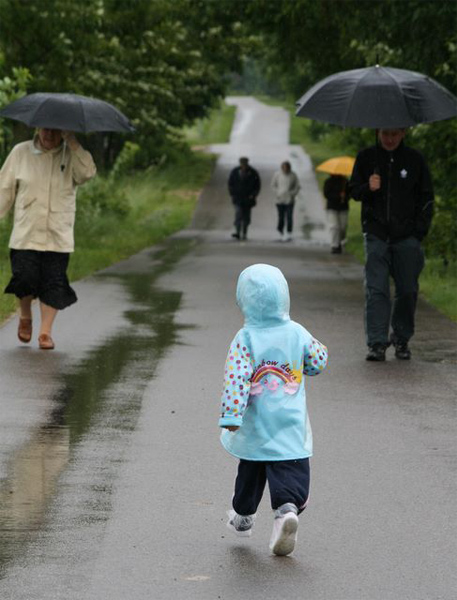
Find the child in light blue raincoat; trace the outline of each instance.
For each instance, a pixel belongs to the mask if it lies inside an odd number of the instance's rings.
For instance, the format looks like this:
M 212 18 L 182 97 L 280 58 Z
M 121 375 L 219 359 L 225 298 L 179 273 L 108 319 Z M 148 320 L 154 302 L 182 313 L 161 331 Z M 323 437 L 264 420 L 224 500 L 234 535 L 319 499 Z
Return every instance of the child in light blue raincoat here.
M 291 320 L 289 314 L 290 300 L 287 282 L 279 268 L 264 264 L 255 264 L 244 270 L 239 277 L 236 295 L 237 303 L 245 317 L 245 323 L 232 342 L 227 356 L 219 425 L 222 429 L 221 440 L 225 449 L 240 460 L 232 505 L 227 526 L 239 536 L 250 536 L 258 507 L 267 481 L 275 518 L 270 544 L 271 551 L 278 555 L 289 555 L 295 547 L 299 516 L 306 506 L 309 493 L 309 459 L 312 455 L 312 434 L 306 407 L 305 382 L 303 375 L 318 375 L 327 366 L 327 349 L 299 324 Z

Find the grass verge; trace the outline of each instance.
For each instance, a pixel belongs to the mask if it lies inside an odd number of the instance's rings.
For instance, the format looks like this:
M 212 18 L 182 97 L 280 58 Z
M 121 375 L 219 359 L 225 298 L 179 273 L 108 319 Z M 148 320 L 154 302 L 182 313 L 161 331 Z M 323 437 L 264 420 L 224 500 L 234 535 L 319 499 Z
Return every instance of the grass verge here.
M 451 319 L 457 323 L 457 264 L 454 262 L 444 265 L 440 258 L 427 257 L 426 265 L 420 279 L 421 292 L 427 301 Z M 309 155 L 314 166 L 333 156 L 344 155 L 348 154 L 347 147 L 339 146 L 337 136 L 328 135 L 318 136 L 313 136 L 313 126 L 310 120 L 294 117 L 295 110 L 292 102 L 282 101 L 258 95 L 258 99 L 267 104 L 281 106 L 290 111 L 291 119 L 290 143 L 302 145 Z M 360 216 L 361 204 L 351 200 L 350 207 L 346 249 L 357 258 L 360 262 L 364 263 L 363 237 L 361 231 Z M 326 177 L 324 173 L 315 173 L 321 190 Z
M 184 135 L 189 144 L 193 145 L 204 145 L 220 143 L 228 143 L 236 110 L 235 106 L 228 105 L 224 102 L 217 108 L 213 109 L 207 118 L 197 120 L 193 126 L 184 129 Z
M 122 177 L 118 183 L 118 188 L 126 195 L 130 209 L 125 216 L 114 214 L 100 215 L 91 223 L 82 221 L 77 222 L 75 230 L 75 251 L 70 262 L 69 275 L 71 281 L 77 280 L 105 267 L 128 257 L 146 247 L 156 244 L 169 235 L 187 226 L 191 219 L 200 191 L 209 178 L 214 164 L 214 156 L 194 152 L 180 162 L 171 164 L 159 170 Z

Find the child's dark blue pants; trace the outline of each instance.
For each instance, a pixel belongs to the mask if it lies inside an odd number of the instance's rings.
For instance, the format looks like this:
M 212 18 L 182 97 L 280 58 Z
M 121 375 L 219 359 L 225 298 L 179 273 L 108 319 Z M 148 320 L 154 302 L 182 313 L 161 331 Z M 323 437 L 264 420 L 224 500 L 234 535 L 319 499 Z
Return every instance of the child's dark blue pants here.
M 250 515 L 255 514 L 262 497 L 267 480 L 271 498 L 271 505 L 274 510 L 286 503 L 294 503 L 300 513 L 305 508 L 309 493 L 310 477 L 309 458 L 304 459 L 281 461 L 267 461 L 269 462 L 240 460 L 235 486 L 235 491 L 232 504 L 235 511 L 241 515 Z

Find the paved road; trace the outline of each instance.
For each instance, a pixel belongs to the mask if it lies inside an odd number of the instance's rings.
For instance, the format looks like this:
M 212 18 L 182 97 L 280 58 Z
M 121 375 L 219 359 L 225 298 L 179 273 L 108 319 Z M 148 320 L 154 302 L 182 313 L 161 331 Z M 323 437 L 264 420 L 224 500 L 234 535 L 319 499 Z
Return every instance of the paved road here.
M 364 362 L 362 269 L 349 255 L 330 256 L 322 204 L 307 156 L 297 147 L 288 145 L 288 117 L 284 110 L 265 106 L 249 98 L 229 99 L 239 107 L 230 145 L 214 147 L 221 155 L 212 179 L 204 191 L 190 230 L 76 285 L 80 302 L 59 320 L 56 332 L 57 350 L 49 354 L 15 344 L 15 321 L 8 322 L 0 331 L 0 597 L 4 600 L 223 600 L 302 598 L 309 600 L 452 600 L 456 594 L 456 452 L 455 447 L 456 327 L 423 302 L 419 305 L 418 332 L 412 344 L 414 360 L 407 364 L 390 357 L 384 365 Z M 234 302 L 235 282 L 242 268 L 257 261 L 279 265 L 290 282 L 293 316 L 329 346 L 332 361 L 326 374 L 308 381 L 309 406 L 315 439 L 310 506 L 301 519 L 297 551 L 288 559 L 269 556 L 268 545 L 272 518 L 266 497 L 259 513 L 255 534 L 249 541 L 232 538 L 225 527 L 225 510 L 229 507 L 236 464 L 219 446 L 217 424 L 219 397 L 227 345 L 242 321 Z M 232 213 L 225 191 L 228 169 L 245 153 L 259 170 L 265 185 L 253 216 L 250 242 L 240 243 L 230 240 Z M 297 208 L 297 235 L 293 243 L 283 245 L 275 240 L 275 206 L 268 186 L 273 170 L 287 158 L 300 173 L 303 189 Z

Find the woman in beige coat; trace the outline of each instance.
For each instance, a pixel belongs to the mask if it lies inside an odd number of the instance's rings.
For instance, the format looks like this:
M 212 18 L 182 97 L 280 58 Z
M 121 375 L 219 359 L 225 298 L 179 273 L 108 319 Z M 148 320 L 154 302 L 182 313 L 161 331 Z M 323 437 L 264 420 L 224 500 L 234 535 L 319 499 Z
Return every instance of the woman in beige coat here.
M 96 175 L 96 168 L 90 153 L 83 149 L 73 134 L 54 129 L 41 128 L 32 140 L 15 145 L 0 171 L 0 219 L 14 206 L 14 224 L 9 243 L 12 272 L 12 278 L 4 292 L 14 294 L 19 298 L 20 311 L 18 337 L 24 343 L 30 342 L 32 335 L 32 319 L 31 304 L 34 297 L 40 300 L 41 325 L 38 340 L 40 349 L 53 349 L 52 328 L 56 313 L 77 301 L 76 294 L 69 284 L 67 274 L 70 253 L 74 250 L 74 227 L 77 187 Z

